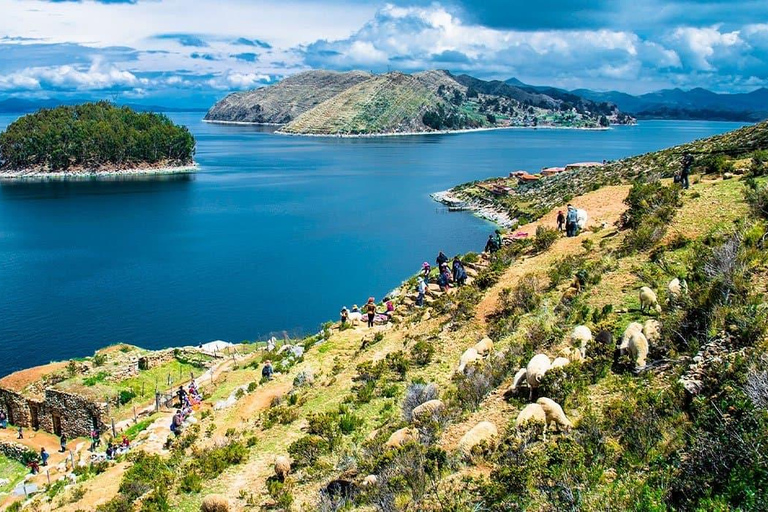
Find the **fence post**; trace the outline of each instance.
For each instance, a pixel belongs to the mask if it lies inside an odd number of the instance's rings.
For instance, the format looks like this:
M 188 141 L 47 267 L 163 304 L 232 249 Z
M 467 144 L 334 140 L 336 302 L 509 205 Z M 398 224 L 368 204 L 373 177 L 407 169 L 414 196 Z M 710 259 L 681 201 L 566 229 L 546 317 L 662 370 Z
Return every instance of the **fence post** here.
M 159 397 L 159 393 L 156 389 L 155 394 L 155 412 L 158 412 L 159 410 L 160 401 Z
M 134 423 L 137 423 L 137 419 L 136 408 L 134 404 L 133 409 Z
M 48 469 L 46 469 L 46 472 L 48 484 L 49 486 L 51 485 L 50 474 Z
M 70 448 L 70 456 L 72 467 L 73 472 L 75 468 L 75 466 L 74 453 Z
M 111 426 L 113 438 L 116 438 L 116 432 L 114 418 L 111 418 Z

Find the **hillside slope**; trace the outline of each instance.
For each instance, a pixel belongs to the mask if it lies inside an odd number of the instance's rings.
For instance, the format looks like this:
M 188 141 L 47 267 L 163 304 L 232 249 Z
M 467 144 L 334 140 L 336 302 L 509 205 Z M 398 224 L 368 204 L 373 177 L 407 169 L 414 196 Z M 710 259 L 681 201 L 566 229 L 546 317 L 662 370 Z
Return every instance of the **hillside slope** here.
M 708 175 L 684 192 L 667 181 L 603 186 L 551 205 L 543 216 L 519 229 L 530 237 L 513 241 L 493 255 L 464 254 L 469 283 L 442 293 L 432 284 L 424 309 L 413 306 L 413 277 L 400 288 L 392 321 L 372 328 L 328 323 L 318 335 L 269 349 L 251 344 L 206 384 L 206 398 L 185 433 L 164 450 L 160 443 L 169 435 L 167 413 L 137 439 L 134 452 L 79 476 L 78 482 L 30 498 L 27 510 L 197 511 L 211 494 L 228 504 L 216 510 L 504 511 L 511 510 L 765 510 L 768 505 L 768 459 L 763 448 L 768 442 L 768 314 L 764 302 L 768 281 L 768 187 L 768 157 L 760 126 L 697 147 L 728 147 L 752 173 L 745 178 Z M 586 357 L 546 372 L 534 394 L 560 403 L 572 427 L 515 426 L 515 417 L 530 401 L 528 389 L 512 390 L 516 373 L 540 352 L 552 358 L 575 347 L 571 334 L 576 326 L 587 326 L 593 335 L 584 347 Z M 659 332 L 647 331 L 651 346 L 645 363 L 613 352 L 630 322 L 659 321 Z M 555 214 L 569 199 L 591 213 L 588 228 L 572 239 L 553 232 Z M 487 335 L 495 342 L 490 353 L 463 372 L 456 370 L 463 352 Z M 463 453 L 459 448 L 465 435 L 482 421 L 490 422 L 498 433 Z M 659 308 L 641 308 L 639 292 L 644 285 L 655 291 Z M 403 428 L 415 429 L 400 447 L 385 447 L 392 434 Z M 436 397 L 444 404 L 432 414 L 416 414 L 414 407 Z M 275 475 L 275 461 L 280 456 L 291 457 L 291 470 L 283 479 Z M 269 358 L 278 370 L 272 381 L 261 379 L 262 363 Z M 643 156 L 650 179 L 667 171 L 651 166 L 659 154 Z M 686 283 L 676 295 L 668 290 L 674 277 Z
M 353 86 L 370 78 L 371 74 L 360 71 L 353 71 L 345 73 L 319 70 L 312 70 L 291 76 L 272 86 L 245 92 L 232 93 L 214 105 L 206 114 L 205 120 L 210 121 L 242 122 L 264 124 L 286 124 L 317 105 Z
M 301 73 L 272 86 L 250 92 L 231 94 L 211 108 L 205 119 L 210 121 L 245 122 L 282 124 L 281 133 L 316 135 L 375 135 L 518 126 L 542 126 L 584 128 L 604 128 L 613 123 L 632 123 L 633 119 L 620 113 L 615 106 L 582 100 L 572 103 L 540 94 L 531 94 L 499 82 L 486 82 L 464 75 L 456 77 L 445 71 L 433 70 L 410 75 L 398 72 L 375 75 L 360 72 L 338 73 L 315 71 Z

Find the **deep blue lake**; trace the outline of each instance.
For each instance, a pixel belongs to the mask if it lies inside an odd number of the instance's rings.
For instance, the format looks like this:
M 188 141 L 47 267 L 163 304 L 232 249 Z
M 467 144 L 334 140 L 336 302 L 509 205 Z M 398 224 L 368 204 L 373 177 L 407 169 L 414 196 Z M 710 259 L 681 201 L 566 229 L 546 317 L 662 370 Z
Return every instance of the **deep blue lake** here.
M 204 124 L 201 113 L 178 113 L 170 117 L 188 126 L 197 138 L 198 173 L 191 177 L 118 182 L 104 181 L 0 184 L 0 376 L 28 366 L 89 354 L 110 343 L 125 342 L 149 348 L 195 344 L 216 339 L 236 341 L 315 332 L 323 321 L 336 318 L 342 305 L 362 304 L 370 294 L 380 298 L 443 249 L 448 255 L 482 248 L 492 225 L 465 213 L 448 213 L 429 198 L 429 194 L 469 180 L 585 160 L 613 159 L 654 150 L 733 129 L 741 124 L 714 122 L 646 121 L 634 127 L 619 127 L 608 131 L 506 130 L 462 134 L 362 139 L 299 138 L 274 135 L 259 127 Z M 16 117 L 0 116 L 0 130 Z

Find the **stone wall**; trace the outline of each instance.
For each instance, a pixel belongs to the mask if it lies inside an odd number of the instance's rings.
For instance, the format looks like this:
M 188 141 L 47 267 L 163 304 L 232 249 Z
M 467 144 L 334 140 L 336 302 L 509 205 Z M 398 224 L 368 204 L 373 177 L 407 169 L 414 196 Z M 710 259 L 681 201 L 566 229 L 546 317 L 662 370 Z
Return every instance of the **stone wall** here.
M 12 459 L 23 464 L 27 464 L 29 461 L 37 458 L 37 453 L 26 446 L 12 441 L 6 441 L 0 440 L 0 453 L 10 459 Z
M 47 388 L 42 400 L 24 397 L 17 393 L 0 388 L 0 408 L 9 413 L 9 420 L 13 425 L 28 428 L 38 428 L 51 433 L 63 433 L 70 439 L 89 435 L 94 423 L 102 432 L 106 432 L 109 420 L 106 413 L 106 406 L 83 397 L 54 389 Z

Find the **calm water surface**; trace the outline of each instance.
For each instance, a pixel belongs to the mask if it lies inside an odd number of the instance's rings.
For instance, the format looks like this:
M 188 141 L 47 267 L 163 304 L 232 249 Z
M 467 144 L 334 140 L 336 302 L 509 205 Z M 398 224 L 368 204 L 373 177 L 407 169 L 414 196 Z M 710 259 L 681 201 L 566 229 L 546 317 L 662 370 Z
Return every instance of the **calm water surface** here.
M 200 172 L 190 177 L 118 182 L 61 182 L 0 185 L 0 375 L 35 364 L 89 354 L 108 343 L 125 342 L 151 348 L 183 345 L 219 339 L 235 342 L 284 332 L 293 335 L 314 332 L 322 321 L 336 318 L 342 305 L 362 304 L 370 294 L 378 298 L 416 271 L 423 260 L 433 261 L 439 248 L 450 254 L 481 249 L 492 225 L 465 213 L 447 213 L 430 199 L 428 194 L 469 180 L 578 161 L 620 158 L 735 129 L 738 123 L 652 121 L 602 132 L 541 130 L 507 130 L 436 136 L 395 137 L 376 139 L 329 139 L 276 136 L 261 128 L 204 124 L 199 113 L 171 114 L 172 119 L 188 126 L 197 137 Z M 0 116 L 0 130 L 15 117 Z

